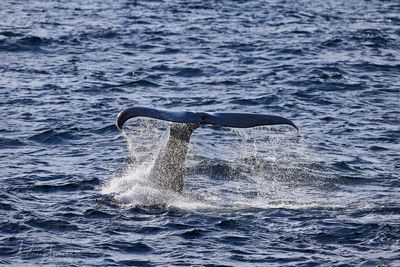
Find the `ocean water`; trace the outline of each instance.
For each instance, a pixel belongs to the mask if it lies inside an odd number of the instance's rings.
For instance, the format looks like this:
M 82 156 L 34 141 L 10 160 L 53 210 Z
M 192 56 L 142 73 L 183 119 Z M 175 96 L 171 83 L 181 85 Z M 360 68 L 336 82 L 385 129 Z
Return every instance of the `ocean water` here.
M 398 1 L 304 1 L 210 1 L 134 1 L 124 0 L 22 1 L 2 0 L 0 7 L 0 265 L 7 266 L 356 266 L 400 266 L 400 5 Z M 114 126 L 118 111 L 136 105 L 170 110 L 244 112 L 281 115 L 294 121 L 301 131 L 284 126 L 235 129 L 205 126 L 194 131 L 189 150 L 183 195 L 158 190 L 149 186 L 146 179 L 155 157 L 167 139 L 168 123 L 146 119 L 130 120 L 121 133 Z

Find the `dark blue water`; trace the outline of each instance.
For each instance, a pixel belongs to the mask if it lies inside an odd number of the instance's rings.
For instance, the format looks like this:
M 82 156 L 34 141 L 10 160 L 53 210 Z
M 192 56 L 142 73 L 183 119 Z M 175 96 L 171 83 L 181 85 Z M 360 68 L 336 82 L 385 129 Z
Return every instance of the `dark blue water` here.
M 19 266 L 157 266 L 162 265 L 291 266 L 400 266 L 400 260 L 400 5 L 398 1 L 140 1 L 20 1 L 2 0 L 0 7 L 0 264 Z M 136 105 L 175 110 L 249 112 L 281 115 L 293 120 L 300 128 L 299 134 L 288 127 L 264 127 L 238 131 L 211 127 L 198 128 L 192 138 L 187 164 L 188 168 L 183 195 L 159 191 L 147 185 L 145 177 L 166 137 L 166 124 L 149 120 L 130 121 L 122 134 L 114 127 L 114 120 L 121 109 Z

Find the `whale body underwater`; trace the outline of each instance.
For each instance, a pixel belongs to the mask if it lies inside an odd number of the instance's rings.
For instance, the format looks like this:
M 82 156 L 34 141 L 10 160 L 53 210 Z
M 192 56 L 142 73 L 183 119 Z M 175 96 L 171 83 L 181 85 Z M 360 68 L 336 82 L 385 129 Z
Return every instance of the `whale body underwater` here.
M 203 125 L 214 125 L 226 127 L 241 128 L 246 128 L 269 125 L 277 125 L 281 124 L 293 126 L 298 131 L 298 127 L 290 120 L 283 117 L 272 115 L 245 113 L 216 113 L 192 112 L 182 111 L 184 112 L 168 111 L 143 107 L 133 107 L 122 110 L 117 116 L 116 125 L 119 130 L 122 130 L 123 126 L 127 120 L 137 117 L 144 117 L 157 119 L 170 122 L 170 128 L 168 140 L 166 146 L 158 155 L 154 165 L 151 170 L 149 178 L 151 182 L 161 189 L 169 190 L 180 193 L 183 191 L 184 182 L 183 177 L 185 173 L 185 163 L 191 135 L 195 129 Z

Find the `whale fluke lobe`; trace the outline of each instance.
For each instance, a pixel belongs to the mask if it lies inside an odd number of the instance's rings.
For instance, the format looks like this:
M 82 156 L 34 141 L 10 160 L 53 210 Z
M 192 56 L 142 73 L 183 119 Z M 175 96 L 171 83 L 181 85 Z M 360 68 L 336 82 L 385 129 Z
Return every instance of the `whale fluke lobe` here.
M 246 128 L 259 126 L 284 124 L 293 126 L 297 130 L 298 130 L 297 126 L 291 121 L 285 118 L 279 116 L 271 115 L 254 114 L 242 113 L 213 113 L 209 114 L 205 113 L 198 113 L 198 115 L 202 116 L 203 120 L 203 124 L 211 124 L 221 126 L 237 128 Z
M 143 107 L 134 107 L 125 109 L 118 114 L 117 120 L 116 124 L 119 130 L 121 130 L 125 122 L 131 118 L 136 117 L 146 117 L 173 122 L 186 123 L 202 123 L 201 119 L 196 113 L 190 112 L 178 112 L 166 111 L 155 109 Z
M 167 121 L 179 123 L 192 123 L 202 125 L 208 124 L 227 127 L 240 128 L 245 128 L 268 125 L 274 125 L 283 124 L 291 126 L 298 130 L 297 126 L 290 120 L 280 116 L 259 114 L 243 113 L 215 113 L 191 112 L 182 111 L 184 112 L 167 111 L 143 107 L 134 107 L 125 109 L 118 114 L 116 125 L 121 130 L 126 121 L 135 117 L 147 117 Z
M 244 113 L 215 113 L 193 112 L 179 112 L 167 111 L 143 107 L 133 107 L 125 109 L 118 114 L 116 125 L 119 130 L 121 130 L 126 121 L 135 117 L 147 117 L 171 122 L 168 141 L 164 149 L 159 153 L 153 166 L 149 178 L 152 183 L 162 189 L 178 192 L 182 192 L 184 184 L 183 178 L 185 171 L 184 165 L 186 158 L 190 137 L 194 130 L 200 126 L 209 124 L 219 126 L 239 128 L 246 128 L 267 125 L 287 124 L 298 130 L 297 126 L 291 121 L 285 118 L 279 116 Z

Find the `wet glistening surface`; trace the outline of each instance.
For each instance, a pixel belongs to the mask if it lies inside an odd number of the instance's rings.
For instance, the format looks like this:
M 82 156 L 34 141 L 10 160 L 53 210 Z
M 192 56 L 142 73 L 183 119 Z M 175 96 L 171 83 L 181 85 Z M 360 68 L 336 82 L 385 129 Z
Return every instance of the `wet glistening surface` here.
M 400 189 L 399 173 L 400 167 L 400 4 L 396 1 L 167 1 L 7 1 L 0 2 L 0 264 L 7 266 L 197 266 L 400 266 Z M 191 138 L 183 194 L 162 191 L 149 185 L 146 178 L 157 154 L 168 138 L 168 123 L 147 119 L 131 119 L 121 133 L 115 126 L 116 116 L 123 108 L 141 106 L 180 111 L 243 112 L 279 115 L 293 120 L 299 128 L 298 132 L 287 126 L 258 127 L 249 129 L 237 129 L 209 126 L 197 128 Z

